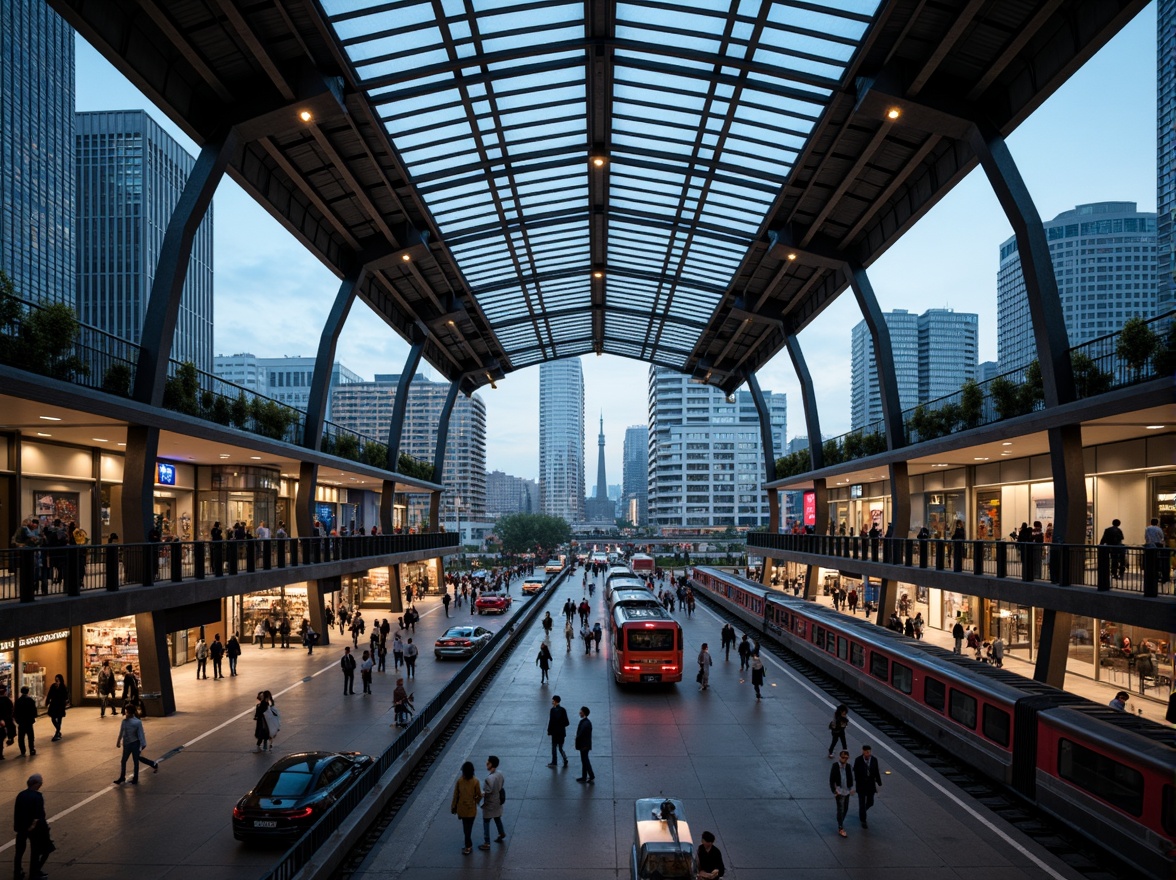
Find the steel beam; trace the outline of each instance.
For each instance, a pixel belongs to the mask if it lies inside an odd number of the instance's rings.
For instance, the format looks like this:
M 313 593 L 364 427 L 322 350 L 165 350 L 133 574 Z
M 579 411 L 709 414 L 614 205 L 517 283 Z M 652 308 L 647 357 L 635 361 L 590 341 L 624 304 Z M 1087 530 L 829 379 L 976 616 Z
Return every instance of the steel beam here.
M 846 270 L 857 301 L 872 338 L 888 447 L 892 451 L 906 446 L 904 425 L 894 366 L 894 359 L 889 330 L 865 269 L 858 263 L 847 263 Z
M 808 435 L 811 469 L 815 471 L 824 467 L 823 456 L 823 447 L 819 422 L 819 413 L 812 378 L 795 333 L 789 332 L 786 336 L 786 346 L 800 384 L 805 415 L 806 429 Z
M 414 334 L 414 336 L 405 365 L 400 373 L 389 432 L 387 456 L 387 470 L 397 473 L 401 442 L 411 382 L 419 365 L 425 344 L 425 336 Z
M 438 419 L 436 444 L 433 465 L 433 482 L 443 485 L 445 457 L 450 418 L 460 389 L 460 380 L 452 382 Z M 430 521 L 435 531 L 438 527 L 439 523 L 441 492 L 434 492 L 430 498 Z

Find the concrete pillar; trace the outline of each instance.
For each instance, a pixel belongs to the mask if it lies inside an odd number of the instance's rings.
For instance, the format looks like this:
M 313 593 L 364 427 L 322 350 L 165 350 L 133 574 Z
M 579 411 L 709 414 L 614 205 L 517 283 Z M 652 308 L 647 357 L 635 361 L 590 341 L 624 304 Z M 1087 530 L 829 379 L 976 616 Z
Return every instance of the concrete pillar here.
M 159 702 L 145 701 L 148 714 L 172 715 L 176 710 L 176 705 L 167 640 L 165 613 L 160 611 L 135 614 L 136 634 L 139 651 L 139 661 L 137 665 L 143 693 L 160 693 Z

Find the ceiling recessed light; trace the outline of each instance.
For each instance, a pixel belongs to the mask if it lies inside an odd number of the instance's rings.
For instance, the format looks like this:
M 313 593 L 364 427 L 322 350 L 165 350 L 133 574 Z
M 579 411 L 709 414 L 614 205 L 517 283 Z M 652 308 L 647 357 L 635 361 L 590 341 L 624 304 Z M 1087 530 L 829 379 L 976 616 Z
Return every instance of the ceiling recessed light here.
M 308 110 L 302 110 L 299 114 L 299 118 L 305 123 L 309 123 L 313 119 L 312 113 Z
M 890 107 L 886 113 L 886 117 L 891 120 L 897 120 L 901 115 L 901 109 L 897 107 Z
M 599 168 L 603 167 L 606 163 L 605 157 L 597 155 L 597 156 L 592 157 L 592 163 L 594 167 Z
M 989 460 L 989 457 L 974 457 L 975 462 L 976 461 L 985 461 Z
M 42 420 L 57 422 L 63 420 L 59 417 L 55 417 L 42 415 L 43 416 L 38 417 Z
M 1014 444 L 1010 441 L 1006 441 L 1002 443 L 1002 446 L 1010 446 Z
M 1005 451 L 1000 453 L 1001 456 L 1010 456 L 1012 453 L 1008 451 Z
M 797 254 L 795 253 L 791 253 L 787 254 L 787 260 L 791 261 L 795 261 L 797 258 Z
M 105 443 L 110 441 L 109 440 L 105 438 L 95 438 L 91 438 L 93 442 Z
M 52 435 L 48 433 L 41 432 L 37 432 L 35 436 L 42 437 L 51 437 Z
M 231 457 L 230 454 L 220 454 L 219 457 L 221 459 L 228 459 Z
M 260 460 L 263 458 L 260 456 L 250 456 L 251 460 Z
M 603 271 L 594 271 L 591 276 L 595 279 L 599 279 L 603 278 Z
M 405 253 L 401 255 L 401 260 L 404 262 L 410 262 L 412 258 L 411 254 Z
M 1146 430 L 1158 430 L 1162 429 L 1166 427 L 1165 425 L 1150 425 L 1146 426 Z
M 125 447 L 127 443 L 123 442 L 118 442 L 116 445 L 120 447 Z

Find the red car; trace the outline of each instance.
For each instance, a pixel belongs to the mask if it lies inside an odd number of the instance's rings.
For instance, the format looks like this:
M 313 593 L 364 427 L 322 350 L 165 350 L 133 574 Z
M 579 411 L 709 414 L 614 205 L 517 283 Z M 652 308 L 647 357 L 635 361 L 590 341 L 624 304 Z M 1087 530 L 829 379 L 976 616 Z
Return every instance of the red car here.
M 490 613 L 505 614 L 511 606 L 512 598 L 503 592 L 489 591 L 479 595 L 475 603 L 475 608 L 480 615 Z

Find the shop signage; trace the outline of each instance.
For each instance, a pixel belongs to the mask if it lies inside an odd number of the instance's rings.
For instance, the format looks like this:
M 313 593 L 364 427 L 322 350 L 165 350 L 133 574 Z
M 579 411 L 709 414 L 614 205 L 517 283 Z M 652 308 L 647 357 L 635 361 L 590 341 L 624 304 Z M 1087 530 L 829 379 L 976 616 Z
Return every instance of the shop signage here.
M 62 639 L 68 638 L 70 633 L 68 629 L 55 631 L 18 638 L 18 647 L 30 647 Z
M 805 491 L 803 494 L 803 521 L 805 526 L 816 526 L 816 508 L 815 491 Z
M 11 640 L 4 640 L 0 641 L 0 653 L 4 652 L 8 652 L 14 650 L 15 646 L 15 641 L 10 639 Z
M 176 468 L 174 464 L 162 462 L 157 462 L 157 475 L 156 484 L 174 486 L 176 483 Z
M 863 488 L 861 484 L 855 484 L 850 486 L 850 498 L 858 498 L 862 497 L 862 488 Z

